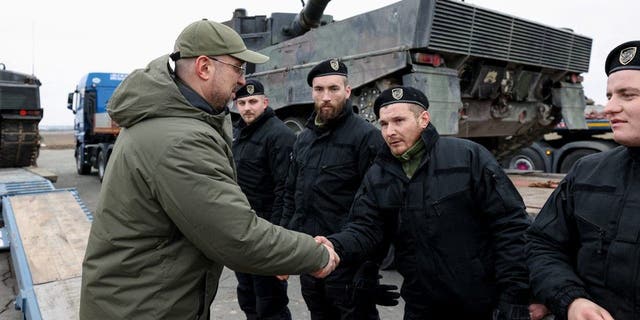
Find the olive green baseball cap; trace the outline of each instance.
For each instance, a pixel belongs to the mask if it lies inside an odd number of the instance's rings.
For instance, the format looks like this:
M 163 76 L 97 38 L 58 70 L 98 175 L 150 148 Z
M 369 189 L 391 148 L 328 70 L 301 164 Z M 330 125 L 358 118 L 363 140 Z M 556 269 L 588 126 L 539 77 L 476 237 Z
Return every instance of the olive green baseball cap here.
M 170 55 L 173 60 L 177 60 L 183 58 L 197 57 L 202 55 L 209 56 L 230 55 L 243 61 L 256 64 L 265 62 L 269 60 L 268 56 L 252 51 L 247 49 L 240 35 L 231 28 L 223 24 L 205 19 L 203 19 L 192 23 L 183 30 L 175 41 L 174 53 Z

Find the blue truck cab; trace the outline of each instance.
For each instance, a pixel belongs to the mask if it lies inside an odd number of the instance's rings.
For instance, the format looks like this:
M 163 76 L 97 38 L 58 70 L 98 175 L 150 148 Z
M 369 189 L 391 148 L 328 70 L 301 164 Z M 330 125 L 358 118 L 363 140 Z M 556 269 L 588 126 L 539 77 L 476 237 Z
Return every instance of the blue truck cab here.
M 75 115 L 74 124 L 74 132 L 76 143 L 75 154 L 77 173 L 83 175 L 90 174 L 93 167 L 97 170 L 101 181 L 104 175 L 109 157 L 120 129 L 116 123 L 112 121 L 107 112 L 107 104 L 116 87 L 126 78 L 127 74 L 121 73 L 88 73 L 81 78 L 74 92 L 69 93 L 68 97 L 67 106 Z

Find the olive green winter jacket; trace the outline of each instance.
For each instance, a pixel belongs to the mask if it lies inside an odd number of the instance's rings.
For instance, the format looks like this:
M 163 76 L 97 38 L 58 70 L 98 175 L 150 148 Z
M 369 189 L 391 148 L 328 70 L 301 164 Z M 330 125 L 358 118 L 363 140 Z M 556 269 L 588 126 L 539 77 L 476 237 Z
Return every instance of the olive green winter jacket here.
M 108 107 L 109 114 L 122 128 L 109 161 L 89 239 L 83 266 L 80 319 L 208 319 L 210 305 L 215 295 L 223 265 L 241 272 L 269 275 L 310 273 L 321 268 L 328 262 L 328 252 L 307 235 L 286 230 L 257 217 L 236 182 L 229 136 L 222 130 L 226 114 L 212 115 L 191 105 L 180 92 L 169 70 L 167 55 L 153 61 L 144 69 L 136 70 L 126 78 L 113 95 Z

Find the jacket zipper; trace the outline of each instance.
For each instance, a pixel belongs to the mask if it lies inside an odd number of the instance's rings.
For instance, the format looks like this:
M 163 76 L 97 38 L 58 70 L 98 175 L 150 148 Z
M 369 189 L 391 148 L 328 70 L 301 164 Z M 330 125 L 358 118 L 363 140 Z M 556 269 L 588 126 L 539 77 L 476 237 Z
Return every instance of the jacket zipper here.
M 601 227 L 594 223 L 581 216 L 576 215 L 577 218 L 585 222 L 594 228 L 597 232 L 599 236 L 599 241 L 598 245 L 597 254 L 602 255 L 604 251 L 604 241 L 606 237 L 606 230 L 602 229 Z

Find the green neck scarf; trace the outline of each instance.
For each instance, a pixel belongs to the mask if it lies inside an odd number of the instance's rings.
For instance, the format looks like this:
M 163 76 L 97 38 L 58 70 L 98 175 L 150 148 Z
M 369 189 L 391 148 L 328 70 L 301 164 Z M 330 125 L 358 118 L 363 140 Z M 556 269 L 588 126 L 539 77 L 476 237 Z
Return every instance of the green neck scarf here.
M 425 146 L 423 140 L 419 138 L 412 147 L 411 147 L 401 155 L 393 155 L 401 162 L 403 170 L 409 179 L 411 178 L 419 166 L 424 154 L 425 150 Z

